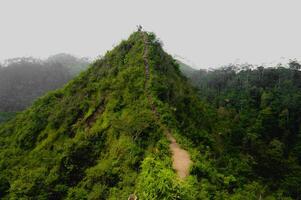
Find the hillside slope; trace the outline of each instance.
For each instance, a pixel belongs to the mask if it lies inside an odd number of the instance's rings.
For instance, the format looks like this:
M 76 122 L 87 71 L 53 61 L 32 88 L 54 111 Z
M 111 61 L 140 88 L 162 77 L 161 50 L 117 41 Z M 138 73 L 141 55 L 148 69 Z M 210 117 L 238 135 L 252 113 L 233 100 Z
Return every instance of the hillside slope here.
M 189 175 L 189 169 L 191 162 L 189 153 L 185 150 L 180 147 L 176 140 L 173 136 L 170 130 L 163 125 L 161 125 L 167 138 L 170 142 L 170 150 L 172 153 L 173 163 L 173 167 L 176 171 L 180 178 L 184 179 L 185 178 Z M 148 42 L 147 35 L 144 31 L 143 35 L 144 45 L 144 52 L 143 57 L 144 61 L 145 73 L 145 81 L 144 86 L 146 94 L 148 98 L 148 101 L 152 108 L 152 111 L 155 116 L 156 120 L 160 125 L 160 113 L 158 113 L 157 108 L 154 104 L 153 101 L 152 96 L 149 90 L 148 85 L 149 87 L 150 73 L 150 67 L 148 57 Z
M 292 190 L 286 185 L 270 185 L 268 180 L 256 175 L 256 161 L 252 154 L 246 154 L 243 148 L 235 148 L 238 140 L 241 129 L 231 132 L 232 126 L 239 120 L 224 109 L 217 109 L 201 101 L 193 88 L 182 75 L 175 60 L 163 50 L 160 43 L 152 33 L 137 31 L 102 58 L 93 63 L 90 68 L 71 81 L 63 88 L 50 93 L 36 101 L 31 107 L 8 122 L 0 125 L 0 198 L 8 199 L 126 199 L 130 196 L 145 200 L 153 200 L 162 199 L 167 200 L 222 199 L 245 200 L 272 199 L 286 199 L 299 198 L 299 179 L 294 179 L 294 174 L 299 177 L 298 165 L 292 165 L 293 169 L 287 178 L 296 186 Z M 270 153 L 276 156 L 281 154 L 278 141 L 271 143 Z M 179 152 L 184 156 L 184 163 L 177 164 Z M 253 132 L 249 132 L 250 140 Z M 290 163 L 297 162 L 289 159 Z
M 169 143 L 164 134 L 163 125 L 173 132 L 189 136 L 191 128 L 205 128 L 206 119 L 195 110 L 202 111 L 202 106 L 192 94 L 192 90 L 180 73 L 177 65 L 173 59 L 163 51 L 153 34 L 147 34 L 149 69 L 150 76 L 147 88 L 160 117 L 155 118 L 144 87 L 145 80 L 144 51 L 144 39 L 141 32 L 136 32 L 126 41 L 121 42 L 114 50 L 108 52 L 103 59 L 97 61 L 85 72 L 70 82 L 62 89 L 50 93 L 36 101 L 33 106 L 25 111 L 9 122 L 0 126 L 0 195 L 5 199 L 35 198 L 40 199 L 125 199 L 132 193 L 136 193 L 142 199 L 177 196 L 183 199 L 190 195 L 189 188 L 182 184 L 172 167 L 172 161 L 169 149 Z M 161 185 L 154 188 L 146 189 L 152 184 Z

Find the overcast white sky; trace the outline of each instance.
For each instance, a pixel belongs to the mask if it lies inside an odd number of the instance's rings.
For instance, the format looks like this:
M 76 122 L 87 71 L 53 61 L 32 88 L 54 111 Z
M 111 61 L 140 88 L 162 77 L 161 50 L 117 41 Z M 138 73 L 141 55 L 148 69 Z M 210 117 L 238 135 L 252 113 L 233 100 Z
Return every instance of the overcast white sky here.
M 52 54 L 64 52 L 82 56 L 96 57 L 103 54 L 122 39 L 126 39 L 131 32 L 135 30 L 137 24 L 141 24 L 146 30 L 155 32 L 164 43 L 164 48 L 171 54 L 177 54 L 193 62 L 199 68 L 211 67 L 238 61 L 259 64 L 265 62 L 271 62 L 283 57 L 301 59 L 301 0 L 294 0 L 175 0 L 33 0 L 0 0 L 0 60 L 21 56 L 47 57 Z

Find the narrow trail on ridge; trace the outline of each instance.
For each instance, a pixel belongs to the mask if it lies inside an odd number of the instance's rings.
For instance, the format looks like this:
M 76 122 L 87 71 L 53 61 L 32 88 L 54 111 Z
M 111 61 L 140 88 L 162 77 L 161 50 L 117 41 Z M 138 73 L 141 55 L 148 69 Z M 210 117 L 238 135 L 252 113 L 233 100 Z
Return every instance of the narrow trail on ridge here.
M 161 125 L 164 130 L 164 133 L 169 141 L 170 141 L 170 145 L 169 146 L 172 153 L 173 167 L 174 169 L 177 173 L 180 178 L 183 179 L 189 175 L 189 168 L 192 161 L 191 161 L 189 153 L 185 150 L 180 147 L 176 140 L 172 135 L 170 130 L 165 126 Z M 148 59 L 147 57 L 148 53 L 148 47 L 147 34 L 144 32 L 142 32 L 144 43 L 144 50 L 143 57 L 145 69 L 145 81 L 144 86 L 149 104 L 150 104 L 157 121 L 160 116 L 155 105 L 153 103 L 152 97 L 147 88 L 147 84 L 149 83 L 150 73 Z

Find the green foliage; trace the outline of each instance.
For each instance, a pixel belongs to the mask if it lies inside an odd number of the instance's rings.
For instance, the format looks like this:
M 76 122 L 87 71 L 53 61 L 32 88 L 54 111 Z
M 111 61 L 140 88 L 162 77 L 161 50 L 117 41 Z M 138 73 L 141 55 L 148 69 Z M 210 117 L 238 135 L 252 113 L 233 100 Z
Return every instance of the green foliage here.
M 183 182 L 177 178 L 177 177 L 170 167 L 168 161 L 164 160 L 155 159 L 154 157 L 150 156 L 143 161 L 142 166 L 142 171 L 139 177 L 138 182 L 138 195 L 140 199 L 151 200 L 160 199 L 165 200 L 188 199 L 186 200 L 192 199 L 196 199 L 196 195 L 197 193 L 195 188 L 192 183 L 187 182 Z
M 166 137 L 163 133 L 162 124 L 189 135 L 187 130 L 183 128 L 186 124 L 191 127 L 201 127 L 205 122 L 198 124 L 203 115 L 198 117 L 199 121 L 189 120 L 183 120 L 189 114 L 183 114 L 184 109 L 183 99 L 187 99 L 186 103 L 191 111 L 195 109 L 202 109 L 202 104 L 197 102 L 189 85 L 179 71 L 179 67 L 173 59 L 163 51 L 160 44 L 153 34 L 148 34 L 149 46 L 149 57 L 151 74 L 148 86 L 154 101 L 162 117 L 158 119 L 154 114 L 144 88 L 145 76 L 143 57 L 144 43 L 141 33 L 136 32 L 101 59 L 94 62 L 88 70 L 83 72 L 62 89 L 49 93 L 35 102 L 32 107 L 19 114 L 15 118 L 0 126 L 0 195 L 5 199 L 125 199 L 132 193 L 139 192 L 144 187 L 150 190 L 141 194 L 141 199 L 155 195 L 167 199 L 194 199 L 197 194 L 192 176 L 191 181 L 183 182 L 177 179 L 176 174 L 172 169 L 167 141 L 162 145 L 160 141 Z M 155 160 L 151 160 L 152 155 L 156 156 Z M 160 180 L 156 180 L 159 172 Z M 196 110 L 193 117 L 197 116 Z
M 210 158 L 212 165 L 219 173 L 226 174 L 232 174 L 239 182 L 229 191 L 234 192 L 238 192 L 236 199 L 242 199 L 251 186 L 252 180 L 265 185 L 264 189 L 261 193 L 261 198 L 272 199 L 285 199 L 285 195 L 295 199 L 300 198 L 300 192 L 301 185 L 297 180 L 301 179 L 300 172 L 300 136 L 299 138 L 301 120 L 300 116 L 301 96 L 301 73 L 299 69 L 300 64 L 293 60 L 289 65 L 289 68 L 280 67 L 276 68 L 266 68 L 260 67 L 256 69 L 251 69 L 249 65 L 245 68 L 237 68 L 233 66 L 223 68 L 212 71 L 202 73 L 198 76 L 192 76 L 191 80 L 200 90 L 200 96 L 211 105 L 216 114 L 214 117 L 212 133 L 213 140 L 212 147 L 213 152 L 211 152 L 214 159 Z M 247 193 L 245 199 L 258 199 L 258 191 L 257 195 L 248 197 Z M 197 173 L 204 173 L 196 166 Z M 221 197 L 226 199 L 231 197 Z
M 5 123 L 0 124 L 0 194 L 2 199 L 127 199 L 133 192 L 140 199 L 269 199 L 280 199 L 299 198 L 301 185 L 300 153 L 300 119 L 301 97 L 298 83 L 299 73 L 295 63 L 291 72 L 283 69 L 266 71 L 262 69 L 237 72 L 226 69 L 209 74 L 201 83 L 200 92 L 204 101 L 197 98 L 197 92 L 180 72 L 178 63 L 169 55 L 164 52 L 158 39 L 151 33 L 147 33 L 148 54 L 150 77 L 145 86 L 144 39 L 140 31 L 133 34 L 101 59 L 94 62 L 89 68 L 67 84 L 64 88 L 54 91 L 39 99 L 28 109 Z M 168 142 L 164 133 L 166 129 L 170 130 L 181 146 L 189 151 L 192 161 L 190 175 L 184 180 L 178 178 L 172 167 L 172 161 Z

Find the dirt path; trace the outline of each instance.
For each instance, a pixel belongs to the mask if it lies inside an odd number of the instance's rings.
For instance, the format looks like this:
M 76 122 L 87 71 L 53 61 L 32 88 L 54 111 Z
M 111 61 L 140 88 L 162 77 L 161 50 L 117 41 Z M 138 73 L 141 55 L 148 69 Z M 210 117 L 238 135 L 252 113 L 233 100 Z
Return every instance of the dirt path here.
M 181 179 L 183 179 L 189 175 L 189 169 L 191 162 L 190 156 L 188 152 L 180 147 L 173 136 L 168 132 L 167 135 L 166 133 L 168 139 L 171 143 L 170 146 L 169 146 L 172 153 L 173 165 L 173 167 L 176 171 L 178 175 Z
M 180 147 L 171 133 L 166 127 L 162 127 L 165 129 L 164 132 L 166 136 L 170 142 L 169 146 L 172 153 L 173 167 L 174 169 L 177 173 L 180 178 L 183 179 L 189 175 L 189 169 L 191 162 L 190 156 L 188 152 Z M 143 57 L 145 68 L 145 81 L 144 86 L 147 93 L 147 97 L 150 105 L 151 105 L 152 110 L 158 120 L 159 115 L 160 116 L 155 105 L 153 103 L 152 98 L 147 89 L 147 85 L 149 80 L 150 75 L 149 70 L 149 65 L 147 57 L 148 53 L 148 45 L 147 36 L 145 32 L 142 32 L 144 40 L 144 47 L 145 45 Z

